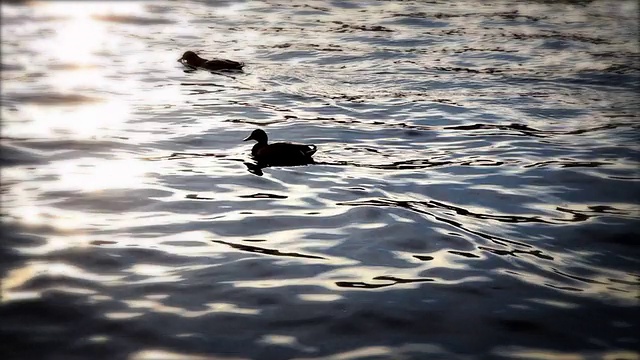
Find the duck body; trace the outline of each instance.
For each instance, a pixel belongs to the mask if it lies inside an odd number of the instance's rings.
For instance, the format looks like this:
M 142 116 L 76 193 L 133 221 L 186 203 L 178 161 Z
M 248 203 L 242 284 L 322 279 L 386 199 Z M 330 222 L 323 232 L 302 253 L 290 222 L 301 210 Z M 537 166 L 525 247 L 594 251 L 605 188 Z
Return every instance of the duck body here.
M 209 60 L 201 58 L 197 54 L 192 51 L 186 51 L 183 55 L 178 61 L 187 66 L 194 68 L 200 68 L 213 71 L 226 70 L 240 70 L 244 67 L 244 63 L 231 60 L 223 59 L 215 59 Z
M 312 155 L 317 151 L 317 147 L 313 145 L 302 144 L 283 142 L 269 144 L 267 135 L 262 129 L 256 129 L 243 141 L 254 140 L 258 142 L 252 147 L 252 155 L 260 164 L 269 165 L 275 165 L 288 166 L 312 164 L 313 162 Z

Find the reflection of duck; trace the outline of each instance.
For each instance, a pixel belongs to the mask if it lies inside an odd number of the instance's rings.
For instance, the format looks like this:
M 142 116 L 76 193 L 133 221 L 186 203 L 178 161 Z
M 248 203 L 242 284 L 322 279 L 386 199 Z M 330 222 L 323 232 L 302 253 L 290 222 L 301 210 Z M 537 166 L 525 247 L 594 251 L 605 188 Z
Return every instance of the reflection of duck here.
M 312 156 L 318 148 L 314 145 L 288 143 L 276 143 L 268 144 L 268 138 L 266 133 L 260 129 L 256 129 L 243 141 L 254 140 L 258 142 L 252 147 L 252 156 L 257 160 L 259 164 L 266 165 L 283 165 L 288 166 L 312 164 L 314 162 Z
M 187 66 L 195 68 L 201 68 L 214 71 L 219 70 L 242 70 L 244 63 L 230 60 L 222 59 L 217 59 L 207 60 L 200 57 L 192 51 L 186 51 L 183 55 L 178 61 Z

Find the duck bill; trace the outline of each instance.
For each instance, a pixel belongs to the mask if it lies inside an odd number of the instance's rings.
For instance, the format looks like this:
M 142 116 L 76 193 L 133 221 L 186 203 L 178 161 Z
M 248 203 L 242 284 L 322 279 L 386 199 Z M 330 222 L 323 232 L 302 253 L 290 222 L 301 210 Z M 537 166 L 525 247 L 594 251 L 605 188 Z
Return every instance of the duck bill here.
M 242 140 L 244 141 L 248 141 L 253 139 L 252 135 L 250 135 L 244 139 Z

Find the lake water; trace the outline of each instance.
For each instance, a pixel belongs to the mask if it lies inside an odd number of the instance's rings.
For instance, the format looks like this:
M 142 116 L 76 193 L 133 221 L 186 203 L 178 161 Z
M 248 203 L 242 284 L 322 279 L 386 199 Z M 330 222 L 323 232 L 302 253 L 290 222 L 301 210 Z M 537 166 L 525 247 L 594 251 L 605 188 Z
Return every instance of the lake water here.
M 2 2 L 2 130 L 1 151 L 2 241 L 0 247 L 0 359 L 514 359 L 639 359 L 640 124 L 639 119 L 640 60 L 637 1 L 265 1 L 41 2 Z M 255 128 L 265 129 L 272 140 L 314 144 L 319 148 L 312 166 L 254 168 L 250 154 L 252 143 L 241 141 Z M 243 73 L 193 72 L 175 61 L 187 50 L 247 63 Z

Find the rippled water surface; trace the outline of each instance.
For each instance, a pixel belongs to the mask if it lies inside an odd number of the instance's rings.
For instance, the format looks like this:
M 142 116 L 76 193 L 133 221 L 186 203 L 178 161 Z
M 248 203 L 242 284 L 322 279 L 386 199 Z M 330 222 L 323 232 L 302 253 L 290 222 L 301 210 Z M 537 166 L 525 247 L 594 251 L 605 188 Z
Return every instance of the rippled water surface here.
M 0 350 L 1 359 L 318 359 L 595 358 L 638 359 L 640 180 L 638 5 L 637 1 L 297 1 L 237 2 L 15 2 L 2 4 L 2 208 Z M 267 131 L 271 139 L 316 144 L 315 165 L 257 168 L 250 156 L 251 144 L 241 140 L 257 127 Z M 206 58 L 221 57 L 246 62 L 245 72 L 219 73 L 188 69 L 175 61 L 188 49 Z

